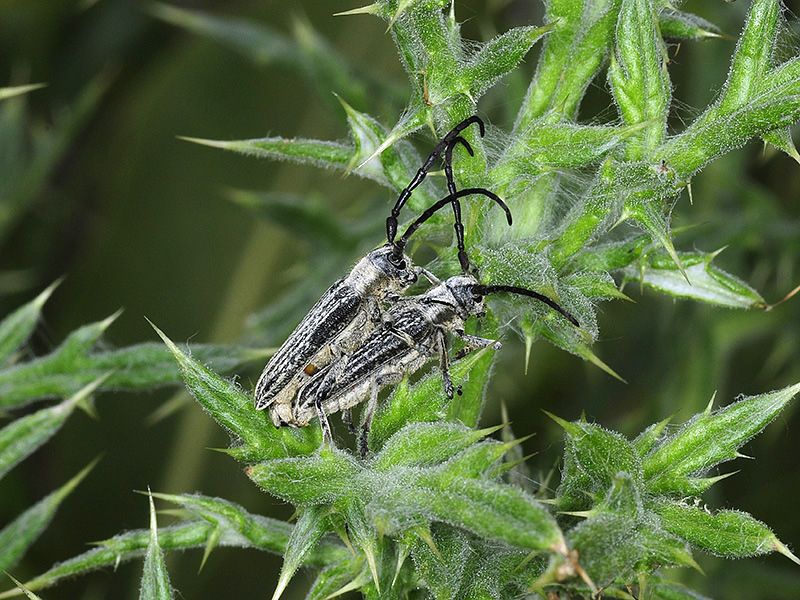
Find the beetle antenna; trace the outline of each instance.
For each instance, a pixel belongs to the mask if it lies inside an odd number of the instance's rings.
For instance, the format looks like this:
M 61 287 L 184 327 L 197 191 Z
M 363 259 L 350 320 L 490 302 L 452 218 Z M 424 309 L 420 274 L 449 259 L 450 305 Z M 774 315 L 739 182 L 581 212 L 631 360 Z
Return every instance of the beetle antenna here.
M 436 212 L 448 204 L 456 203 L 458 199 L 466 196 L 479 194 L 490 198 L 500 205 L 505 211 L 509 225 L 512 225 L 512 216 L 510 210 L 503 200 L 499 198 L 495 193 L 483 188 L 466 188 L 449 195 L 439 200 L 427 209 L 413 222 L 409 226 L 399 240 L 393 243 L 400 252 L 404 250 L 411 235 L 427 220 Z
M 567 311 L 556 302 L 550 298 L 537 292 L 516 286 L 502 285 L 479 285 L 473 286 L 473 292 L 480 296 L 484 296 L 501 292 L 505 292 L 532 297 L 546 304 L 558 312 L 577 327 L 581 327 L 576 318 Z
M 387 232 L 387 242 L 393 243 L 396 235 L 398 222 L 397 218 L 402 208 L 409 198 L 413 190 L 420 185 L 439 156 L 459 138 L 459 133 L 473 123 L 478 123 L 480 130 L 480 134 L 483 138 L 485 131 L 484 122 L 478 116 L 471 116 L 457 125 L 449 132 L 444 137 L 437 145 L 404 190 L 400 194 L 386 222 Z M 472 155 L 472 148 L 460 137 L 461 141 Z
M 453 209 L 454 219 L 454 226 L 458 251 L 458 258 L 462 269 L 462 273 L 465 274 L 469 271 L 469 259 L 465 249 L 464 234 L 464 228 L 462 220 L 460 203 L 454 199 L 451 204 Z M 453 196 L 457 193 L 452 166 L 452 155 L 455 144 L 449 144 L 445 152 L 444 168 L 449 195 Z M 467 143 L 467 148 L 471 156 L 473 156 L 473 152 Z

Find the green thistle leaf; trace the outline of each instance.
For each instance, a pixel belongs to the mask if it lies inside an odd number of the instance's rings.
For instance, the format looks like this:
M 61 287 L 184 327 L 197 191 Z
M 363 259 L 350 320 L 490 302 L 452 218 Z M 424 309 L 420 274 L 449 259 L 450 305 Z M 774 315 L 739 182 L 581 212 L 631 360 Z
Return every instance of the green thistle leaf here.
M 659 9 L 659 28 L 663 36 L 668 38 L 687 39 L 696 39 L 715 38 L 722 37 L 721 31 L 717 26 L 702 18 L 690 13 L 676 10 L 666 3 L 664 8 Z
M 13 567 L 51 522 L 61 503 L 93 469 L 97 461 L 95 460 L 57 490 L 33 505 L 7 525 L 0 532 L 0 570 L 8 571 Z
M 647 488 L 653 493 L 686 495 L 687 477 L 704 473 L 715 465 L 739 457 L 738 449 L 770 423 L 785 406 L 800 390 L 800 384 L 774 392 L 746 398 L 711 413 L 710 408 L 693 418 L 676 432 L 669 435 L 659 443 L 641 461 Z
M 611 63 L 609 67 L 609 81 L 624 122 L 628 125 L 643 124 L 644 128 L 634 139 L 626 144 L 625 156 L 626 160 L 640 160 L 651 155 L 654 149 L 662 142 L 666 132 L 666 122 L 670 100 L 670 84 L 665 63 L 666 49 L 656 23 L 654 9 L 648 0 L 623 0 L 620 11 L 616 34 L 615 52 L 611 53 Z
M 682 269 L 678 267 L 673 259 L 664 253 L 649 253 L 639 264 L 626 267 L 622 272 L 626 279 L 637 281 L 647 286 L 669 295 L 696 300 L 728 308 L 735 308 L 763 310 L 768 307 L 766 301 L 752 288 L 737 278 L 723 271 L 712 264 L 713 259 L 718 255 L 720 251 L 712 253 L 677 253 Z
M 158 530 L 155 509 L 151 495 L 149 499 L 150 523 L 150 538 L 148 544 L 141 583 L 140 600 L 171 600 L 174 596 L 169 580 L 163 553 L 158 540 Z
M 0 321 L 0 369 L 15 362 L 13 353 L 18 350 L 31 334 L 39 318 L 42 307 L 62 280 L 57 280 L 42 292 L 34 299 Z
M 302 510 L 287 544 L 284 561 L 275 591 L 272 600 L 278 600 L 299 566 L 304 562 L 312 549 L 326 531 L 326 518 L 329 507 L 323 506 L 310 506 Z
M 252 398 L 244 394 L 232 384 L 184 353 L 168 338 L 159 329 L 153 325 L 156 332 L 162 339 L 178 363 L 182 375 L 190 392 L 215 420 L 240 440 L 241 444 L 235 449 L 240 460 L 254 460 L 286 456 L 295 453 L 307 453 L 318 445 L 311 427 L 298 431 L 283 429 L 276 429 L 272 424 L 267 422 L 265 415 L 254 410 Z
M 625 473 L 636 478 L 641 470 L 639 459 L 630 443 L 621 435 L 584 422 L 569 422 L 547 413 L 554 420 L 567 432 L 564 471 L 558 494 L 560 510 L 571 511 L 584 509 L 591 505 L 592 500 L 604 497 L 612 487 L 614 481 L 619 473 Z
M 351 490 L 354 480 L 362 471 L 351 455 L 339 450 L 322 447 L 319 452 L 311 456 L 270 460 L 253 465 L 247 469 L 248 476 L 261 488 L 298 506 L 308 506 L 333 503 Z
M 90 384 L 71 397 L 60 404 L 39 410 L 29 415 L 19 418 L 0 430 L 0 478 L 6 474 L 9 470 L 44 444 L 59 430 L 78 404 L 85 401 L 103 382 L 107 375 Z
M 777 550 L 799 564 L 800 562 L 777 538 L 767 526 L 746 513 L 732 510 L 723 510 L 712 513 L 702 508 L 670 502 L 664 502 L 655 509 L 665 530 L 712 554 L 732 558 L 762 555 Z

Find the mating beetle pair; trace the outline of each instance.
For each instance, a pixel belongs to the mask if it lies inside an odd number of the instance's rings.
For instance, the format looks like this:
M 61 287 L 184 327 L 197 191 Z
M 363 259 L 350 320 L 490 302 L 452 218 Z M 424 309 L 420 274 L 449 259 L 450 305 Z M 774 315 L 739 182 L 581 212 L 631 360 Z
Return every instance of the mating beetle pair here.
M 452 170 L 452 151 L 460 143 L 473 156 L 472 147 L 458 134 L 472 123 L 479 123 L 481 136 L 485 132 L 483 122 L 474 116 L 460 123 L 443 138 L 399 197 L 387 221 L 387 243 L 369 253 L 356 264 L 349 274 L 328 289 L 267 364 L 255 387 L 255 405 L 258 410 L 268 408 L 274 425 L 305 426 L 315 417 L 319 417 L 326 441 L 332 442 L 326 415 L 342 410 L 344 420 L 351 426 L 349 409 L 369 397 L 363 422 L 360 446 L 362 455 L 366 454 L 366 437 L 381 387 L 400 382 L 405 375 L 415 372 L 438 354 L 446 395 L 451 399 L 455 390 L 448 374 L 447 331 L 465 340 L 468 350 L 491 346 L 498 348 L 499 342 L 465 334 L 464 323 L 471 315 L 482 316 L 485 312 L 484 298 L 491 293 L 507 292 L 529 296 L 548 304 L 577 326 L 576 319 L 551 299 L 536 292 L 513 286 L 483 286 L 469 270 L 459 199 L 469 195 L 482 195 L 492 199 L 505 210 L 509 226 L 513 222 L 509 209 L 499 197 L 484 188 L 471 188 L 457 191 Z M 449 204 L 453 207 L 458 255 L 463 274 L 442 282 L 422 267 L 414 266 L 405 251 L 410 236 L 436 212 Z M 408 228 L 399 240 L 395 240 L 399 212 L 414 190 L 424 179 L 435 162 L 443 153 L 448 195 L 423 212 Z M 421 273 L 434 285 L 423 294 L 408 297 L 400 295 L 417 281 Z

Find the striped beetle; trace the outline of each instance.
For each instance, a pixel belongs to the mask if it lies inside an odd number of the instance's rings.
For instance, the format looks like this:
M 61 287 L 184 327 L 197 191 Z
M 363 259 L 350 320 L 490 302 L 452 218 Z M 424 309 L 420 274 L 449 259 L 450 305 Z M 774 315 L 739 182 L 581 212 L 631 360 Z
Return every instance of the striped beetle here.
M 481 284 L 473 274 L 462 274 L 440 282 L 423 294 L 400 299 L 387 309 L 387 319 L 366 338 L 357 350 L 332 362 L 307 382 L 299 391 L 293 417 L 295 425 L 306 425 L 315 417 L 320 418 L 324 439 L 329 443 L 333 443 L 326 415 L 345 410 L 343 418 L 352 428 L 348 410 L 368 397 L 359 446 L 363 457 L 367 451 L 367 435 L 377 403 L 378 392 L 382 387 L 398 383 L 408 374 L 415 373 L 437 354 L 446 395 L 451 400 L 455 389 L 448 373 L 447 332 L 451 333 L 466 341 L 465 352 L 484 347 L 500 348 L 500 342 L 466 334 L 463 329 L 466 321 L 472 314 L 480 318 L 485 315 L 485 296 L 504 292 L 533 297 L 557 311 L 574 325 L 579 326 L 578 321 L 555 301 L 537 292 L 516 286 Z

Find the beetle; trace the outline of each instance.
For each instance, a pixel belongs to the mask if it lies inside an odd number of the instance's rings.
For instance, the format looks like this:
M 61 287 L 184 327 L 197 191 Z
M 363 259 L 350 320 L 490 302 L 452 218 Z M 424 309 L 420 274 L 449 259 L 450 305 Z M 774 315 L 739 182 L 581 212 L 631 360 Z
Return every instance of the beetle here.
M 578 321 L 555 301 L 537 292 L 516 286 L 481 284 L 473 274 L 461 274 L 438 283 L 423 294 L 402 298 L 387 309 L 387 318 L 382 325 L 371 332 L 358 349 L 332 362 L 301 387 L 294 410 L 292 425 L 305 426 L 315 417 L 320 419 L 325 442 L 333 444 L 327 415 L 340 411 L 347 411 L 368 397 L 359 445 L 363 457 L 367 451 L 367 435 L 377 403 L 378 392 L 385 386 L 399 383 L 405 376 L 418 370 L 437 355 L 446 395 L 452 400 L 455 389 L 448 371 L 447 332 L 466 341 L 465 352 L 484 347 L 500 348 L 500 342 L 466 334 L 463 327 L 470 316 L 483 317 L 486 311 L 484 299 L 488 294 L 511 293 L 531 297 L 548 305 L 578 328 Z M 348 416 L 344 419 L 350 425 Z
M 294 418 L 292 405 L 297 391 L 310 376 L 336 358 L 356 349 L 370 330 L 383 319 L 383 304 L 395 299 L 417 281 L 419 274 L 432 277 L 425 269 L 413 265 L 405 250 L 410 237 L 416 229 L 438 210 L 447 204 L 453 204 L 456 218 L 460 219 L 460 208 L 455 212 L 459 199 L 468 195 L 479 194 L 489 197 L 504 209 L 510 226 L 512 222 L 510 210 L 497 195 L 483 188 L 468 188 L 448 195 L 445 203 L 441 200 L 425 211 L 411 224 L 399 240 L 392 238 L 384 245 L 370 252 L 356 264 L 348 275 L 334 283 L 322 296 L 268 362 L 258 380 L 254 392 L 256 410 L 269 409 L 271 419 L 276 426 L 291 424 Z M 460 142 L 472 156 L 472 148 L 458 133 L 475 120 L 482 122 L 475 116 L 459 124 L 439 143 L 412 180 L 400 195 L 404 202 L 421 182 L 437 158 L 444 152 L 449 189 L 456 189 L 452 178 L 452 148 Z M 391 211 L 395 222 L 402 204 Z M 463 239 L 458 243 L 463 247 Z M 455 229 L 463 231 L 462 226 Z

